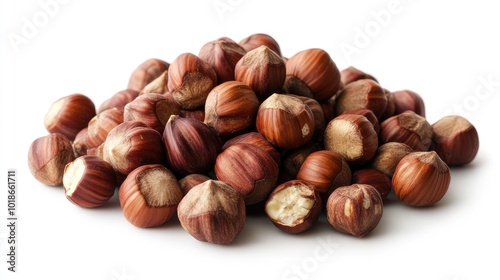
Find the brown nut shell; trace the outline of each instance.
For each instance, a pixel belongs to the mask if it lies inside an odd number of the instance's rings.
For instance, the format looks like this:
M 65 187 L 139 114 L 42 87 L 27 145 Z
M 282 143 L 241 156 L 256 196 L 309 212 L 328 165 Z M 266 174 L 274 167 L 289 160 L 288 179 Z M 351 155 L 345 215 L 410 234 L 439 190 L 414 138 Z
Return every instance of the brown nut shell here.
M 235 67 L 239 60 L 246 54 L 246 50 L 232 39 L 226 37 L 222 37 L 215 40 L 208 42 L 200 48 L 198 57 L 210 64 L 216 73 L 217 79 L 217 85 L 227 81 L 235 80 Z
M 261 104 L 256 115 L 256 130 L 263 135 L 272 143 L 278 147 L 285 149 L 295 149 L 305 144 L 311 140 L 314 134 L 315 123 L 314 116 L 310 108 L 302 101 L 296 97 L 290 95 L 274 93 Z
M 237 81 L 229 81 L 221 84 L 212 89 L 207 98 L 205 105 L 205 116 L 204 123 L 211 127 L 222 137 L 230 137 L 239 134 L 246 129 L 254 124 L 256 114 L 260 104 L 253 90 L 247 85 Z
M 340 73 L 335 63 L 330 56 L 325 50 L 317 48 L 302 50 L 288 59 L 286 65 L 286 77 L 284 85 L 284 90 L 288 93 L 305 96 L 321 101 L 327 100 L 337 93 L 341 84 L 340 77 Z
M 175 175 L 163 165 L 155 164 L 143 165 L 131 171 L 121 185 L 119 191 L 119 196 L 120 204 L 126 219 L 132 224 L 138 227 L 154 227 L 159 226 L 169 221 L 175 214 L 178 206 L 183 196 Z
M 338 153 L 328 150 L 321 150 L 309 154 L 303 163 L 297 174 L 297 179 L 310 183 L 319 193 L 328 194 L 338 187 L 352 184 L 351 183 L 351 170 L 345 159 Z
M 355 165 L 361 165 L 370 161 L 374 155 L 378 146 L 378 137 L 371 122 L 365 117 L 361 115 L 351 114 L 343 114 L 331 120 L 328 124 L 325 131 L 325 148 L 340 154 L 345 158 L 348 163 Z
M 79 131 L 80 131 L 87 126 L 89 121 L 96 115 L 96 109 L 92 100 L 85 95 L 78 93 L 65 96 L 53 102 L 45 116 L 44 123 L 48 132 L 53 133 L 59 133 L 65 136 L 70 140 L 74 140 Z
M 141 122 L 135 121 L 121 123 L 110 131 L 103 145 L 102 152 L 103 159 L 112 165 L 116 172 L 126 175 L 141 165 L 152 164 L 160 164 L 164 162 L 164 149 L 160 133 Z
M 31 173 L 38 181 L 46 185 L 53 186 L 58 186 L 62 184 L 65 165 L 71 162 L 76 158 L 70 141 L 66 136 L 56 133 L 52 133 L 52 134 L 35 139 L 31 144 L 28 153 L 28 166 Z
M 374 230 L 381 220 L 383 213 L 383 201 L 378 191 L 370 185 L 362 184 L 352 184 L 352 185 L 340 187 L 334 190 L 328 199 L 326 206 L 327 219 L 330 225 L 335 229 L 340 232 L 352 235 L 360 238 L 365 236 Z
M 185 175 L 192 173 L 204 173 L 212 170 L 216 159 L 221 149 L 221 143 L 215 131 L 204 123 L 195 119 L 185 118 L 176 115 L 172 115 L 166 125 L 163 135 L 163 141 L 165 148 L 165 153 L 169 166 L 175 171 Z
M 179 204 L 177 212 L 181 226 L 192 236 L 199 241 L 225 245 L 233 242 L 243 229 L 246 219 L 245 203 L 240 193 L 227 184 L 221 181 L 209 180 L 192 188 L 184 197 Z
M 451 180 L 451 176 L 449 168 L 441 159 L 435 151 L 428 152 L 413 152 L 403 158 L 397 166 L 392 179 L 393 189 L 397 198 L 404 203 L 411 206 L 429 206 L 435 204 L 443 198 L 447 191 Z
M 111 199 L 114 194 L 116 187 L 116 175 L 112 166 L 107 162 L 96 156 L 85 155 L 77 158 L 72 162 L 67 164 L 64 169 L 63 184 L 66 198 L 76 205 L 87 208 L 92 208 L 101 206 Z
M 192 110 L 200 108 L 204 106 L 208 94 L 217 83 L 216 73 L 210 64 L 191 53 L 183 53 L 174 60 L 169 68 L 168 75 L 168 89 L 174 100 L 180 105 L 181 109 L 188 110 Z
M 445 116 L 432 125 L 433 133 L 433 143 L 434 149 L 445 163 L 450 166 L 460 166 L 470 163 L 476 157 L 479 147 L 479 137 L 476 129 L 466 118 L 459 116 Z
M 169 69 L 170 64 L 160 59 L 154 58 L 150 58 L 141 63 L 132 73 L 129 79 L 127 88 L 138 92 L 142 91 L 144 87 L 160 76 L 164 72 Z
M 244 198 L 247 205 L 258 203 L 265 200 L 269 194 L 276 186 L 279 173 L 279 167 L 273 158 L 264 150 L 254 145 L 237 143 L 230 146 L 221 153 L 219 155 L 216 160 L 214 170 L 218 179 L 228 184 L 236 190 L 241 193 Z
M 243 56 L 235 66 L 235 80 L 239 81 L 250 86 L 253 89 L 259 100 L 263 101 L 272 94 L 276 92 L 281 92 L 282 90 L 286 75 L 286 68 L 284 60 L 276 53 L 266 46 L 262 46 L 250 51 Z
M 370 79 L 361 79 L 347 85 L 340 91 L 336 97 L 336 112 L 338 116 L 346 111 L 363 108 L 371 110 L 378 119 L 383 114 L 387 105 L 387 99 L 383 88 L 376 82 Z
M 433 133 L 432 128 L 425 118 L 409 110 L 397 115 L 396 115 L 387 119 L 380 124 L 380 143 L 394 142 L 398 142 L 406 144 L 415 151 L 428 151 L 432 143 L 432 137 Z

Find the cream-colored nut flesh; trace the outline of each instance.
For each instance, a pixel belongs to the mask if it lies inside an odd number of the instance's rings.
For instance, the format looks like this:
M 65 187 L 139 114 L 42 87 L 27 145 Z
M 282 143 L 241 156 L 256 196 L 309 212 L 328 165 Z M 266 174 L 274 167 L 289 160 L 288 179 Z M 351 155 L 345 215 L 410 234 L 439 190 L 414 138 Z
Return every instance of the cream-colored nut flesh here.
M 346 120 L 334 120 L 330 125 L 329 130 L 333 133 L 328 133 L 324 136 L 330 138 L 324 141 L 328 146 L 327 148 L 336 152 L 348 159 L 356 159 L 363 155 L 363 141 L 358 130 L 357 126 L 351 122 Z
M 272 220 L 284 225 L 295 225 L 297 221 L 301 221 L 308 216 L 315 202 L 313 192 L 309 189 L 300 185 L 292 185 L 274 194 L 271 199 L 266 205 L 266 212 Z
M 65 189 L 66 193 L 66 195 L 71 196 L 76 189 L 79 183 L 85 172 L 86 168 L 85 161 L 81 159 L 77 159 L 67 165 L 63 176 L 63 185 Z
M 175 188 L 169 186 L 177 186 L 178 183 L 173 175 L 165 172 L 165 170 L 158 168 L 152 168 L 140 174 L 137 179 L 140 190 L 149 206 L 156 207 L 168 206 L 178 204 L 183 195 L 179 187 Z

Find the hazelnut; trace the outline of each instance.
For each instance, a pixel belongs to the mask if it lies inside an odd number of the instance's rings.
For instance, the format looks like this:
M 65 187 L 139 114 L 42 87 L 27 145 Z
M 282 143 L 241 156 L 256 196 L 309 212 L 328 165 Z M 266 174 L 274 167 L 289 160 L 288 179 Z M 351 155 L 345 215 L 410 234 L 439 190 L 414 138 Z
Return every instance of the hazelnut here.
M 278 167 L 281 163 L 281 156 L 272 144 L 261 134 L 257 132 L 250 132 L 236 136 L 225 142 L 222 148 L 222 151 L 226 149 L 230 146 L 237 143 L 249 144 L 254 145 L 260 148 L 269 153 L 278 165 Z
M 339 115 L 347 111 L 362 108 L 371 110 L 378 119 L 383 114 L 387 105 L 387 100 L 383 88 L 375 81 L 368 79 L 362 79 L 348 84 L 340 91 L 336 97 L 336 114 Z
M 230 146 L 217 156 L 214 169 L 216 177 L 220 180 L 228 184 L 240 193 L 241 193 L 247 205 L 255 204 L 265 200 L 271 191 L 276 187 L 279 171 L 279 167 L 273 158 L 264 150 L 254 145 L 237 143 Z
M 352 184 L 351 183 L 351 170 L 345 159 L 338 153 L 328 150 L 320 150 L 312 153 L 306 158 L 298 172 L 296 179 L 310 183 L 317 191 L 323 195 L 325 194 L 329 194 L 338 187 Z
M 363 79 L 369 79 L 378 82 L 376 78 L 371 75 L 360 70 L 352 66 L 350 66 L 340 71 L 341 79 L 343 85 L 345 86 L 352 82 Z
M 322 150 L 322 144 L 315 142 L 310 142 L 298 148 L 290 150 L 286 150 L 282 152 L 282 158 L 281 162 L 282 172 L 284 174 L 291 179 L 295 179 L 301 167 L 306 159 L 311 153 Z
M 314 134 L 312 140 L 321 141 L 323 140 L 323 136 L 326 125 L 324 116 L 323 109 L 318 101 L 315 99 L 303 96 L 293 95 L 294 96 L 298 98 L 311 109 L 312 112 L 314 117 Z
M 170 64 L 162 60 L 154 58 L 150 58 L 145 61 L 138 66 L 132 73 L 129 79 L 127 88 L 135 91 L 140 92 L 148 84 L 154 80 L 167 70 L 169 69 Z
M 290 95 L 274 93 L 259 106 L 256 118 L 256 128 L 258 132 L 265 136 L 268 140 L 279 148 L 288 149 L 295 149 L 305 144 L 311 140 L 314 134 L 314 129 L 315 123 L 314 116 L 310 108 L 306 104 L 296 97 Z
M 382 199 L 386 199 L 392 188 L 391 178 L 379 171 L 374 169 L 368 168 L 364 168 L 366 169 L 361 169 L 357 170 L 352 173 L 352 184 L 365 184 L 373 186 L 379 193 Z
M 248 85 L 253 89 L 260 101 L 263 101 L 273 93 L 281 91 L 285 80 L 286 72 L 286 68 L 284 60 L 276 53 L 266 46 L 263 45 L 246 53 L 235 66 L 235 80 L 239 81 Z
M 163 135 L 163 140 L 167 161 L 173 170 L 182 174 L 199 173 L 204 173 L 212 170 L 217 156 L 220 152 L 221 148 L 221 143 L 215 131 L 204 123 L 194 119 L 180 117 L 177 115 L 172 115 L 167 122 Z
M 95 148 L 104 143 L 109 132 L 115 127 L 120 124 L 124 122 L 124 113 L 122 109 L 112 108 L 101 112 L 95 116 L 89 121 L 87 129 L 87 135 L 86 140 L 87 148 Z
M 166 124 L 171 115 L 177 115 L 180 113 L 180 109 L 177 103 L 166 95 L 158 94 L 146 94 L 140 96 L 125 106 L 123 115 L 124 121 L 140 121 L 162 134 Z
M 246 217 L 245 204 L 241 195 L 229 185 L 221 181 L 209 180 L 192 188 L 184 197 L 178 205 L 177 213 L 181 226 L 192 236 L 199 241 L 225 245 L 232 243 L 244 228 Z
M 381 116 L 380 115 L 379 120 L 380 122 L 385 120 L 390 117 L 391 117 L 396 114 L 396 108 L 394 95 L 389 91 L 386 89 L 384 89 L 385 96 L 387 101 L 387 104 L 385 109 Z
M 76 205 L 87 208 L 91 208 L 104 205 L 114 194 L 116 186 L 116 176 L 113 167 L 107 162 L 95 156 L 86 155 L 79 157 L 65 166 L 63 178 L 63 185 L 66 198 Z
M 378 119 L 373 112 L 373 111 L 370 110 L 365 108 L 357 108 L 359 109 L 355 109 L 343 112 L 342 114 L 355 114 L 365 116 L 372 124 L 377 135 L 379 134 L 380 130 L 380 125 Z
M 286 64 L 286 77 L 284 85 L 284 90 L 288 93 L 305 96 L 321 101 L 325 101 L 332 97 L 339 89 L 341 84 L 340 77 L 340 73 L 336 65 L 327 52 L 321 49 L 315 48 L 301 51 L 289 58 Z
M 102 155 L 103 159 L 112 165 L 116 172 L 126 175 L 141 165 L 164 163 L 164 150 L 160 133 L 141 122 L 135 121 L 125 122 L 118 125 L 109 132 L 102 149 Z
M 261 33 L 257 33 L 249 36 L 241 40 L 239 43 L 244 49 L 248 52 L 259 47 L 263 45 L 266 46 L 280 56 L 282 55 L 280 47 L 277 41 L 271 36 L 267 34 Z
M 74 140 L 78 132 L 82 129 L 87 126 L 88 122 L 96 115 L 96 109 L 92 100 L 88 97 L 82 94 L 77 93 L 75 94 L 67 95 L 55 101 L 50 107 L 45 117 L 44 123 L 48 132 L 53 133 L 59 133 L 65 136 L 70 140 Z
M 479 137 L 476 129 L 466 118 L 459 116 L 445 116 L 432 125 L 434 150 L 447 165 L 452 166 L 458 166 L 470 163 L 475 157 L 479 148 Z
M 176 213 L 177 207 L 183 196 L 175 175 L 163 165 L 155 164 L 150 165 L 144 165 L 137 168 L 130 172 L 119 188 L 119 201 L 125 217 L 130 223 L 138 227 L 154 227 L 162 225 L 171 219 Z
M 247 85 L 237 81 L 228 81 L 216 86 L 208 95 L 205 105 L 205 116 L 204 123 L 211 127 L 222 137 L 230 137 L 240 133 L 254 124 L 255 116 L 260 104 L 253 90 Z
M 195 119 L 199 121 L 204 122 L 205 116 L 205 112 L 204 107 L 203 109 L 193 110 L 180 110 L 179 115 L 181 117 L 186 118 L 190 118 Z
M 89 147 L 88 142 L 87 144 L 88 127 L 85 127 L 77 133 L 74 140 L 71 142 L 75 155 L 75 156 L 79 156 L 86 155 Z
M 179 185 L 183 194 L 184 195 L 197 185 L 202 183 L 211 179 L 211 178 L 205 175 L 201 174 L 189 174 L 179 180 Z
M 349 234 L 353 236 L 361 238 L 374 230 L 381 220 L 383 212 L 383 201 L 378 191 L 373 186 L 364 184 L 352 184 L 352 185 L 340 187 L 334 190 L 328 199 L 326 206 L 327 219 L 330 225 L 339 232 Z
M 292 180 L 279 185 L 273 190 L 266 202 L 265 207 L 265 212 L 273 224 L 278 228 L 288 233 L 297 234 L 305 231 L 312 227 L 317 221 L 321 212 L 322 204 L 320 196 L 313 186 L 304 181 L 296 180 Z
M 168 70 L 165 70 L 162 74 L 155 79 L 149 83 L 141 90 L 140 95 L 152 93 L 161 94 L 162 94 L 168 91 Z
M 99 107 L 97 111 L 97 113 L 99 113 L 103 111 L 108 109 L 115 108 L 123 110 L 126 104 L 127 104 L 132 101 L 139 96 L 139 91 L 137 91 L 130 89 L 126 89 L 118 92 L 113 95 L 108 99 L 103 102 Z
M 450 183 L 451 177 L 449 168 L 441 159 L 435 151 L 428 152 L 414 152 L 409 154 L 402 159 L 397 166 L 392 179 L 393 190 L 397 198 L 404 203 L 411 206 L 429 206 L 435 204 L 443 198 L 447 191 Z
M 403 143 L 395 142 L 387 142 L 387 143 L 380 145 L 377 149 L 374 157 L 371 162 L 371 168 L 375 169 L 383 173 L 388 177 L 392 178 L 394 172 L 397 165 L 401 159 L 405 156 L 409 154 L 413 151 L 409 146 Z
M 46 185 L 54 186 L 58 186 L 62 184 L 65 165 L 69 163 L 75 159 L 75 155 L 70 140 L 64 135 L 57 133 L 52 133 L 52 134 L 35 139 L 30 145 L 28 153 L 28 166 L 32 175 L 40 182 Z
M 227 81 L 231 81 L 235 79 L 235 67 L 239 60 L 246 54 L 246 50 L 232 39 L 225 37 L 224 37 L 211 41 L 201 47 L 198 57 L 208 63 L 215 71 L 217 78 L 217 85 Z
M 412 111 L 421 116 L 425 118 L 426 114 L 425 113 L 425 105 L 423 100 L 420 95 L 413 91 L 407 90 L 401 90 L 399 91 L 392 92 L 393 97 L 395 105 L 395 115 L 400 114 L 408 110 Z
M 384 121 L 380 124 L 380 139 L 381 143 L 394 142 L 398 142 L 406 144 L 415 151 L 428 151 L 431 145 L 433 132 L 431 126 L 424 117 L 421 116 L 412 111 L 409 110 L 389 118 Z
M 338 153 L 344 157 L 348 163 L 355 165 L 361 165 L 370 161 L 374 155 L 378 146 L 378 137 L 371 122 L 365 117 L 361 115 L 349 114 L 342 114 L 329 122 L 326 128 L 324 140 L 326 149 Z
M 209 93 L 216 84 L 216 73 L 212 67 L 208 63 L 191 53 L 183 53 L 174 60 L 168 70 L 168 89 L 175 101 L 180 105 L 181 109 L 190 110 L 201 108 L 204 106 L 207 97 Z
M 333 96 L 333 97 L 328 100 L 320 102 L 321 108 L 322 108 L 325 121 L 325 125 L 326 124 L 330 121 L 337 116 L 336 113 L 336 106 L 335 99 L 336 95 Z

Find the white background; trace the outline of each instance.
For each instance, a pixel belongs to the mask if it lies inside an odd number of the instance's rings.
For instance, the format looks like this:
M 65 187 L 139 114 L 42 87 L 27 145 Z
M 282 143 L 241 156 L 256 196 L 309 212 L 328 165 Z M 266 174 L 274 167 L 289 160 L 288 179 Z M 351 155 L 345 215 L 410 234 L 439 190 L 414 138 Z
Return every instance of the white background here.
M 500 186 L 495 177 L 499 169 L 497 137 L 500 84 L 500 43 L 498 37 L 500 19 L 495 1 L 342 1 L 271 1 L 257 0 L 153 1 L 60 1 L 47 12 L 42 6 L 50 0 L 32 1 L 2 0 L 0 6 L 1 42 L 0 49 L 0 134 L 1 218 L 0 279 L 103 279 L 108 280 L 191 279 L 209 276 L 214 279 L 434 279 L 439 280 L 500 279 L 498 264 L 500 248 L 499 207 Z M 42 120 L 51 103 L 60 97 L 77 92 L 87 94 L 98 105 L 114 93 L 125 88 L 131 71 L 145 59 L 156 57 L 170 62 L 182 52 L 197 53 L 204 43 L 226 35 L 236 41 L 256 32 L 269 33 L 279 42 L 284 55 L 288 57 L 303 49 L 317 47 L 327 50 L 340 69 L 353 65 L 376 76 L 382 85 L 390 90 L 411 89 L 424 97 L 430 124 L 450 113 L 465 115 L 479 131 L 481 145 L 477 157 L 471 165 L 453 169 L 450 189 L 442 201 L 430 208 L 410 208 L 390 198 L 379 226 L 366 238 L 358 239 L 335 232 L 323 219 L 308 232 L 294 237 L 279 231 L 265 218 L 250 217 L 242 233 L 231 246 L 220 246 L 199 242 L 183 231 L 176 219 L 159 228 L 141 230 L 129 224 L 122 215 L 116 196 L 106 207 L 88 210 L 76 207 L 65 198 L 62 188 L 45 186 L 33 179 L 27 167 L 27 150 L 34 139 L 47 134 Z M 17 273 L 7 272 L 6 181 L 8 167 L 18 171 L 17 206 L 18 228 Z M 27 22 L 36 23 L 36 29 L 24 34 Z M 227 9 L 217 11 L 214 3 Z M 13 43 L 13 37 L 25 39 Z

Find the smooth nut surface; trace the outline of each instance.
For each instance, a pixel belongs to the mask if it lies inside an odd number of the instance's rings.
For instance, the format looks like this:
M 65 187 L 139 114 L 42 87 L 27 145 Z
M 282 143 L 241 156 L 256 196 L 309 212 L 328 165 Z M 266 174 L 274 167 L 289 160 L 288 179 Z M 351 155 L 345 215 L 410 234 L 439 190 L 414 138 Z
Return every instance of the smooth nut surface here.
M 439 157 L 435 151 L 429 152 L 414 152 L 404 157 L 397 166 L 392 179 L 393 190 L 398 199 L 410 206 L 429 206 L 434 204 L 441 200 L 447 192 L 451 179 L 450 171 L 448 167 Z
M 176 212 L 177 207 L 183 196 L 177 180 L 174 174 L 164 166 L 157 164 L 143 165 L 131 171 L 121 185 L 119 191 L 119 198 L 121 207 L 125 217 L 129 222 L 138 227 L 152 227 L 159 226 L 170 220 Z
M 311 140 L 314 134 L 314 116 L 310 108 L 299 99 L 290 95 L 280 94 L 274 93 L 261 104 L 256 115 L 256 125 L 257 131 L 266 137 L 270 142 L 279 147 L 285 149 L 295 149 L 305 144 Z
M 95 156 L 86 155 L 78 158 L 65 166 L 63 178 L 63 184 L 65 195 L 70 201 L 76 205 L 87 208 L 91 208 L 104 205 L 114 194 L 116 186 L 116 175 L 114 170 L 109 163 Z
M 96 114 L 96 109 L 92 100 L 85 95 L 78 93 L 73 94 L 62 97 L 54 102 L 50 107 L 45 116 L 44 123 L 48 132 L 53 133 L 59 133 L 64 135 L 70 140 L 74 140 L 78 132 L 81 131 Z

